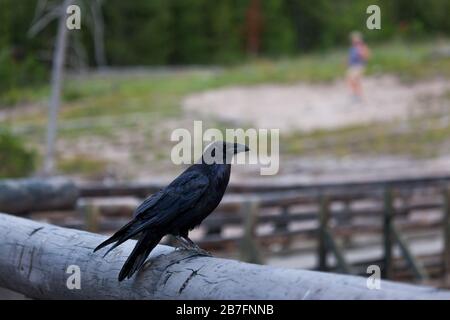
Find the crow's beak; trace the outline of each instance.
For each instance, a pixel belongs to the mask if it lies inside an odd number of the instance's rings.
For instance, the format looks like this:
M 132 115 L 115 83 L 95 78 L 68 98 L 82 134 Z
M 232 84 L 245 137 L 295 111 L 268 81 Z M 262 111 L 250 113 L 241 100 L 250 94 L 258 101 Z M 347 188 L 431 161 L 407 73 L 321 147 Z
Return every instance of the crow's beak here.
M 246 152 L 250 150 L 246 145 L 235 143 L 234 146 L 234 153 L 236 154 L 242 152 Z

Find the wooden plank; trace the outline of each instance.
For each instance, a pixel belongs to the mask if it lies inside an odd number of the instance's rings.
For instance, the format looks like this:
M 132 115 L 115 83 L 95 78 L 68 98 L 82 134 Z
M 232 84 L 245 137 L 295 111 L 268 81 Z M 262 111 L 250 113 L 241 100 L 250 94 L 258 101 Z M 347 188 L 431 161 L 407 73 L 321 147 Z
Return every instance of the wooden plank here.
M 334 255 L 336 259 L 339 268 L 341 272 L 348 274 L 353 274 L 351 266 L 346 262 L 346 260 L 343 251 L 335 240 L 333 236 L 328 228 L 326 228 L 325 233 L 326 240 L 329 248 L 330 248 Z
M 267 193 L 293 191 L 311 192 L 311 196 L 318 196 L 327 192 L 332 192 L 347 190 L 361 190 L 365 188 L 373 190 L 374 189 L 382 191 L 386 188 L 411 188 L 427 186 L 438 186 L 444 183 L 450 182 L 450 175 L 444 175 L 440 176 L 421 176 L 387 179 L 377 179 L 362 181 L 334 182 L 328 183 L 291 183 L 265 184 L 260 182 L 242 183 L 231 183 L 227 192 L 236 193 Z M 166 183 L 143 183 L 121 184 L 110 184 L 84 183 L 79 185 L 81 196 L 86 197 L 110 195 L 135 195 L 144 196 L 153 193 L 166 186 Z
M 56 178 L 42 179 L 33 178 L 29 179 L 10 179 L 0 180 L 0 211 L 21 215 L 37 211 L 63 210 L 74 209 L 79 195 L 77 187 L 71 180 L 63 178 Z
M 416 279 L 420 281 L 427 280 L 429 278 L 426 271 L 419 261 L 417 260 L 409 249 L 407 244 L 398 230 L 394 225 L 390 225 L 393 241 L 397 243 L 403 256 L 407 262 L 409 266 L 413 272 Z

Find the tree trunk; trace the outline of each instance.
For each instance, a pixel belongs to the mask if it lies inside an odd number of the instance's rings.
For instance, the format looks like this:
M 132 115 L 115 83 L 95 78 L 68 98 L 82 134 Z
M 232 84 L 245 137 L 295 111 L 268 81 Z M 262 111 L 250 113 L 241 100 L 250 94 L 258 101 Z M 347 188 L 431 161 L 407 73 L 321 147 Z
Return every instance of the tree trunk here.
M 450 292 L 429 288 L 382 281 L 380 290 L 371 290 L 366 287 L 366 278 L 302 270 L 293 270 L 250 264 L 236 261 L 196 255 L 192 252 L 160 245 L 155 248 L 144 268 L 132 278 L 119 283 L 117 279 L 119 271 L 136 242 L 131 240 L 114 250 L 106 258 L 102 257 L 106 249 L 94 253 L 93 248 L 106 238 L 104 236 L 76 230 L 58 227 L 0 213 L 0 286 L 22 293 L 32 298 L 47 299 L 293 299 L 450 299 Z M 68 289 L 67 282 L 73 275 L 67 272 L 69 266 L 78 266 L 80 270 L 80 289 Z
M 56 41 L 53 58 L 51 81 L 51 95 L 49 105 L 49 113 L 47 133 L 47 147 L 44 168 L 44 173 L 48 175 L 52 175 L 54 170 L 55 149 L 57 129 L 57 118 L 60 105 L 64 68 L 65 57 L 66 53 L 67 37 L 68 37 L 66 23 L 66 10 L 70 3 L 70 0 L 63 0 L 65 1 L 61 4 Z

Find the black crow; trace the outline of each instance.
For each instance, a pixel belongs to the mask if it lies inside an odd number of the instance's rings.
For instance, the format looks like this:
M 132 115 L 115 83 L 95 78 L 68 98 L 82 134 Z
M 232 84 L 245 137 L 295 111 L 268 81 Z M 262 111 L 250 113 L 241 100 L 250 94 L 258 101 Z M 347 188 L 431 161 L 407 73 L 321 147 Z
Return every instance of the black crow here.
M 184 248 L 202 251 L 188 236 L 188 232 L 201 223 L 219 204 L 223 196 L 229 182 L 231 167 L 231 160 L 234 154 L 250 150 L 247 146 L 235 143 L 216 141 L 206 147 L 200 160 L 188 168 L 174 180 L 168 186 L 144 200 L 135 211 L 133 219 L 119 230 L 115 234 L 95 248 L 94 252 L 110 244 L 115 243 L 105 254 L 129 239 L 137 236 L 138 240 L 136 245 L 126 261 L 119 274 L 119 281 L 132 276 L 144 263 L 150 253 L 163 237 L 168 234 L 175 236 Z

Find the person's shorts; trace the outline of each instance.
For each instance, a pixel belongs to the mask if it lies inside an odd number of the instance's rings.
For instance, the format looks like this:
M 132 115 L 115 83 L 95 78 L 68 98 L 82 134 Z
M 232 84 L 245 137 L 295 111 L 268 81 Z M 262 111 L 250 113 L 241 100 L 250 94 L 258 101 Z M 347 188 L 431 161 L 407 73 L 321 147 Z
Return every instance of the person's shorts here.
M 353 65 L 348 68 L 347 75 L 348 77 L 353 79 L 358 78 L 359 78 L 363 75 L 365 68 L 363 65 Z

